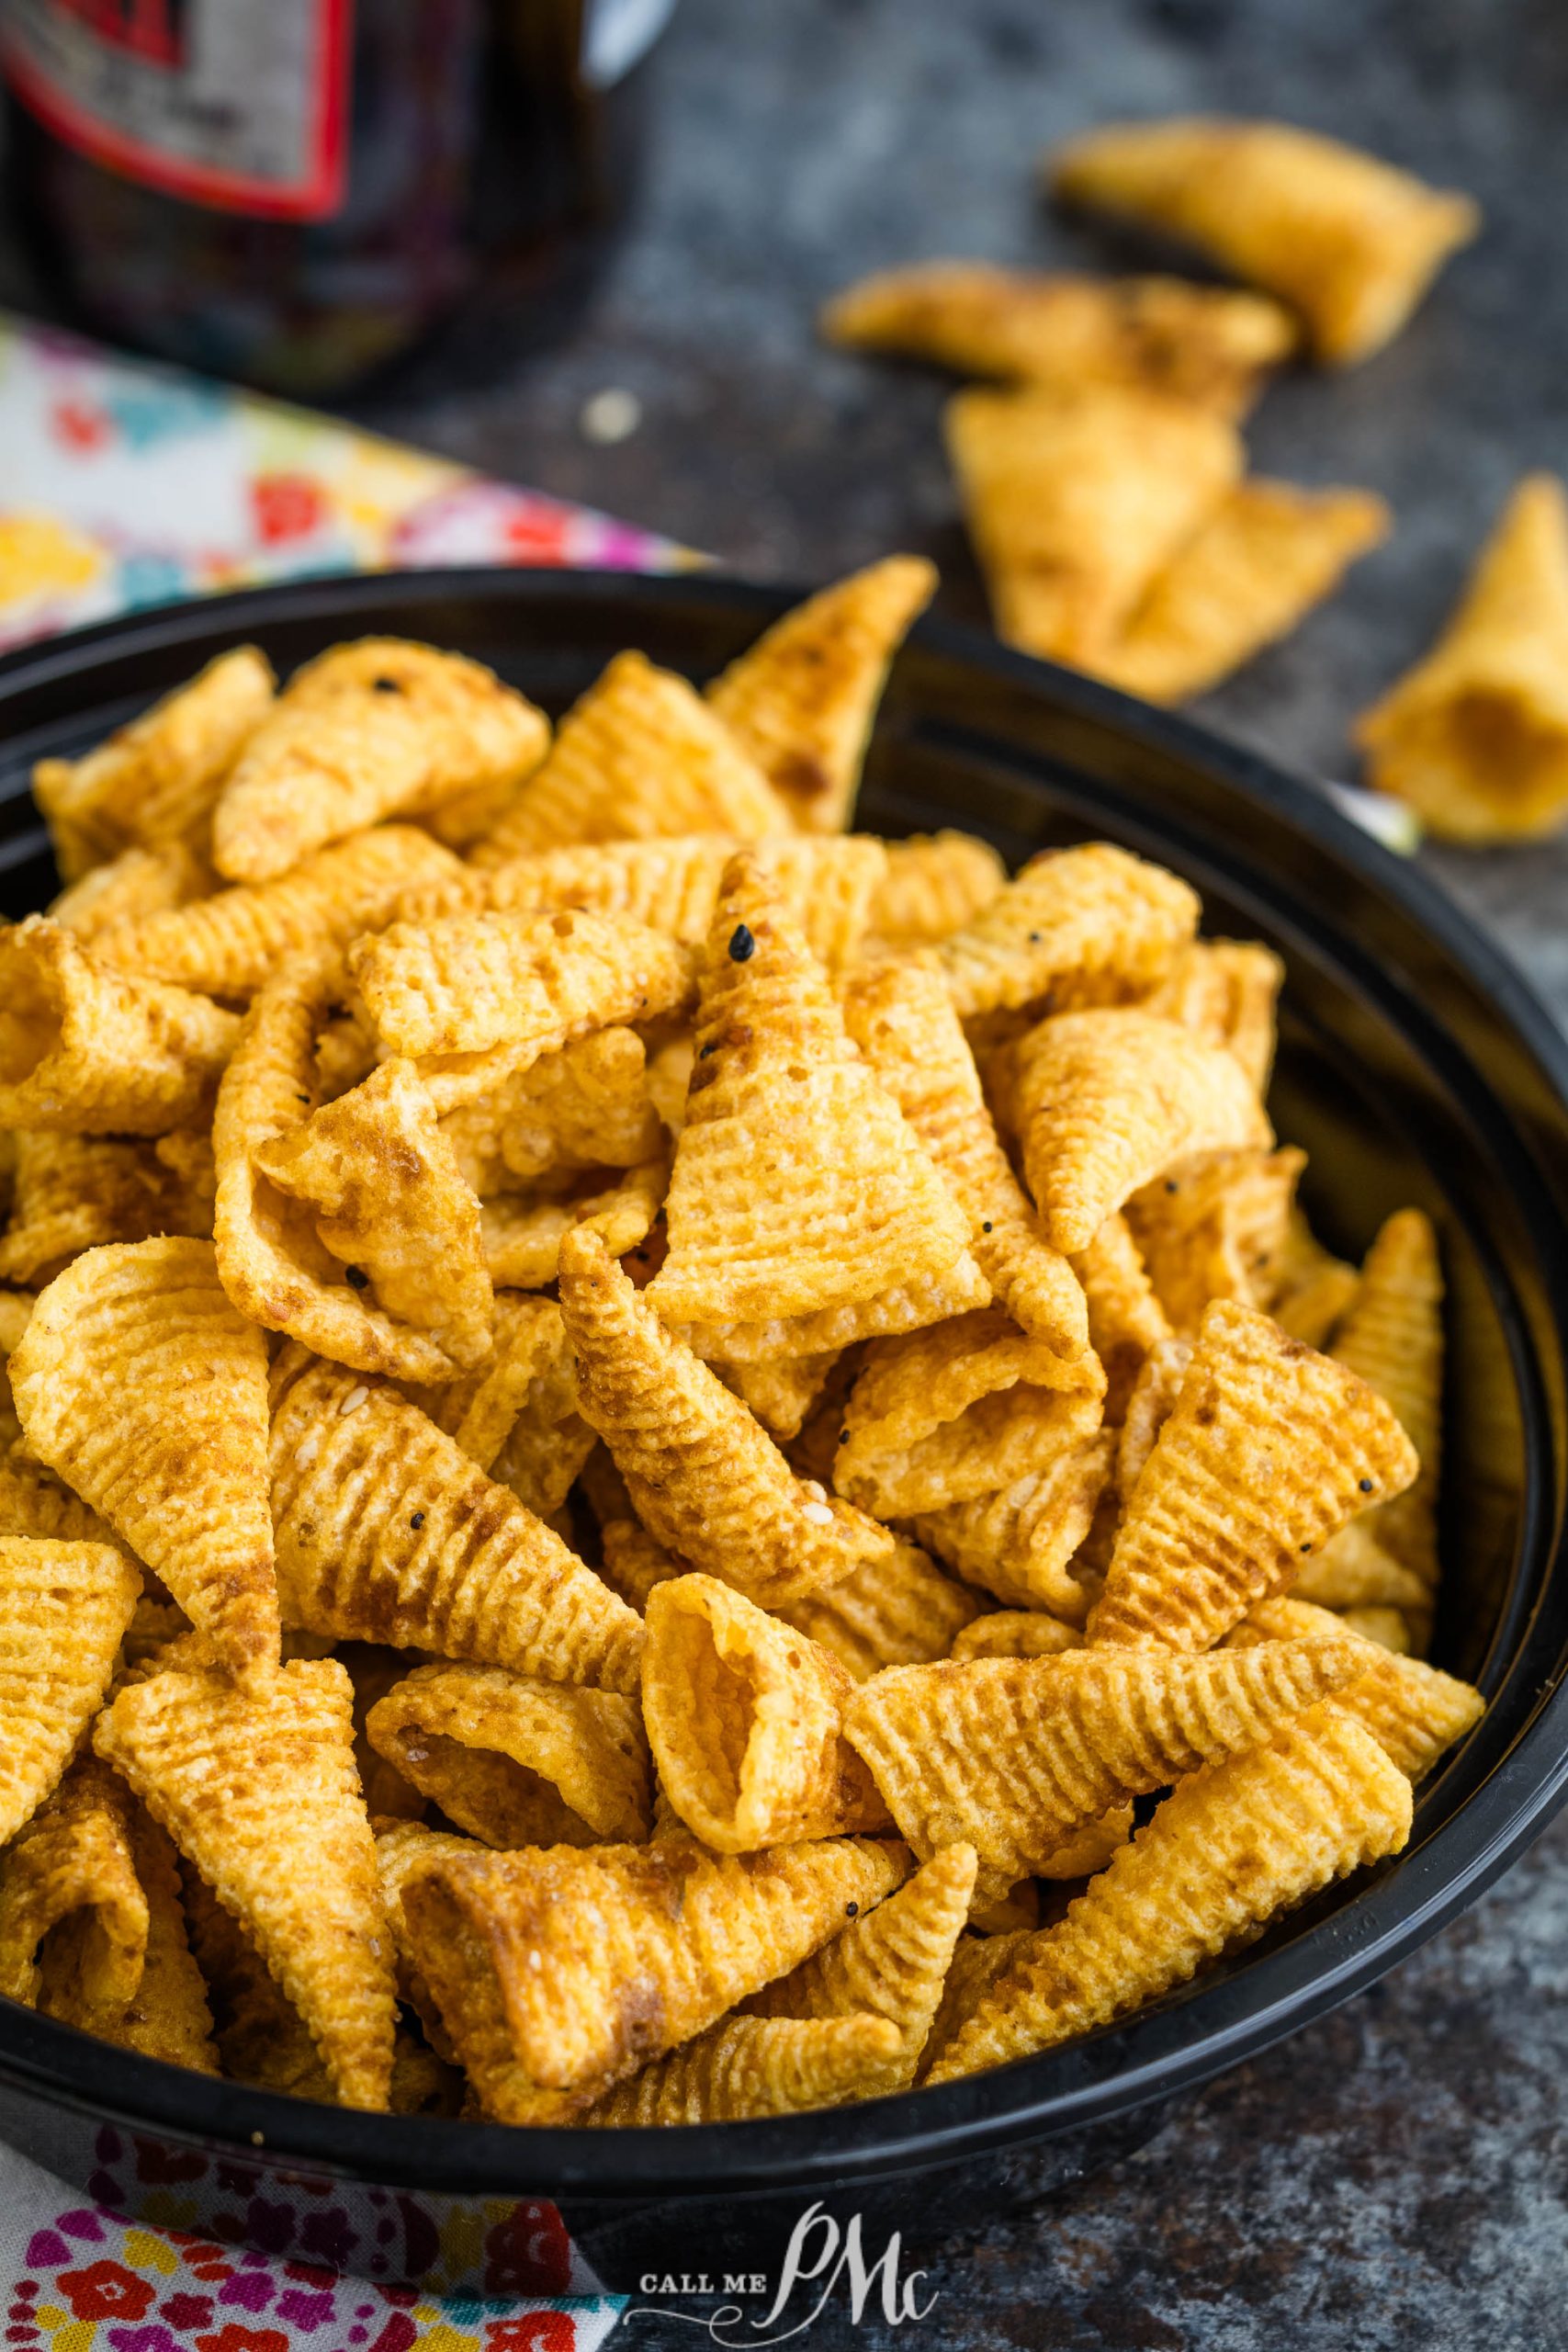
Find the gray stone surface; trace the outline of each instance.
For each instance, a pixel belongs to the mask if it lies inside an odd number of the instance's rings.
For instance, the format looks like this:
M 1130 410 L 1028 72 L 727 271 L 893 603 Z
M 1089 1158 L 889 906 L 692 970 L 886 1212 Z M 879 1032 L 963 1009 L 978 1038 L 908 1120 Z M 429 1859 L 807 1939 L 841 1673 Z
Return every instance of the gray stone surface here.
M 686 0 L 659 66 L 659 144 L 649 198 L 592 314 L 562 347 L 483 390 L 454 389 L 440 357 L 360 413 L 454 455 L 672 532 L 740 570 L 817 580 L 899 545 L 939 559 L 947 609 L 971 618 L 983 611 L 936 436 L 942 387 L 930 376 L 824 352 L 812 338 L 814 305 L 867 267 L 943 252 L 1049 264 L 1114 262 L 1118 247 L 1044 209 L 1031 185 L 1034 157 L 1054 136 L 1111 114 L 1210 108 L 1274 111 L 1357 140 L 1483 198 L 1489 227 L 1396 346 L 1352 375 L 1292 377 L 1269 392 L 1251 431 L 1258 465 L 1305 481 L 1369 483 L 1391 498 L 1399 527 L 1329 608 L 1201 707 L 1211 721 L 1301 768 L 1348 775 L 1347 721 L 1428 638 L 1509 482 L 1526 467 L 1568 461 L 1568 323 L 1559 259 L 1568 208 L 1568 20 L 1551 0 Z M 1033 2212 L 953 2247 L 930 2283 L 942 2297 L 927 2322 L 897 2332 L 824 2316 L 812 2343 L 1145 2348 L 1155 2352 L 1404 2352 L 1429 2346 L 1527 2352 L 1567 2343 L 1568 1824 L 1560 1825 L 1486 1901 L 1370 1996 L 1188 2102 L 1141 2154 Z M 1482 856 L 1428 853 L 1429 862 L 1568 1015 L 1567 846 Z M 582 402 L 607 385 L 630 388 L 644 406 L 640 432 L 607 451 L 580 435 Z M 636 2322 L 638 2343 L 672 2347 L 704 2340 L 688 2324 Z

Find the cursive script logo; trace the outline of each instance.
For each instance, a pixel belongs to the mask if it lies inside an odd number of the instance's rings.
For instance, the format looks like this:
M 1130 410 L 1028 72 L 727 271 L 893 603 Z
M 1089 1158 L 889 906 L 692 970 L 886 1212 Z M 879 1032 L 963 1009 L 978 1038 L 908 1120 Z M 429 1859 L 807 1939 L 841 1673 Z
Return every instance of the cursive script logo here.
M 901 2234 L 895 2231 L 879 2256 L 868 2265 L 863 2245 L 861 2217 L 857 2212 L 843 2226 L 814 2202 L 798 2220 L 790 2238 L 770 2309 L 760 2318 L 747 2321 L 739 2304 L 727 2304 L 706 2318 L 654 2305 L 633 2307 L 624 2315 L 676 2317 L 708 2332 L 713 2344 L 732 2352 L 734 2347 L 767 2347 L 800 2335 L 816 2322 L 837 2291 L 848 2296 L 851 2324 L 858 2327 L 875 2292 L 882 2319 L 892 2327 L 926 2318 L 939 2298 L 933 2290 L 922 2302 L 916 2290 L 927 2275 L 918 2269 L 900 2278 Z M 638 2281 L 643 2292 L 714 2291 L 706 2274 L 669 2276 L 650 2272 Z M 766 2278 L 745 2274 L 726 2274 L 724 2291 L 766 2292 Z M 816 2301 L 800 2316 L 795 2315 L 818 2285 Z

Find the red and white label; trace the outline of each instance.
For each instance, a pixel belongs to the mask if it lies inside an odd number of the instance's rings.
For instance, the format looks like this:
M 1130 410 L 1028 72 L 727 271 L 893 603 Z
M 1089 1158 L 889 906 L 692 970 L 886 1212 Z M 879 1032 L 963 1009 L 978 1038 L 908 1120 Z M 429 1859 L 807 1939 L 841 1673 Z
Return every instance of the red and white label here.
M 341 200 L 344 166 L 352 0 L 0 0 L 0 63 L 17 96 L 57 138 L 127 177 L 187 200 L 263 217 L 304 220 L 329 215 Z

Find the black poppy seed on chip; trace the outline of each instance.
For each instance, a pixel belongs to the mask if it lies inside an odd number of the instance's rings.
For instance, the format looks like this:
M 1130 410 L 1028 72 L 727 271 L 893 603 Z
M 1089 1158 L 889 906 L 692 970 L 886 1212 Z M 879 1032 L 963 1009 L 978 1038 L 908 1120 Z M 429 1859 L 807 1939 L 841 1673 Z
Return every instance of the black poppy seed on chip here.
M 729 940 L 728 951 L 730 959 L 739 963 L 749 960 L 755 951 L 755 939 L 748 925 L 743 922 L 737 926 Z
M 386 675 L 378 675 L 372 682 L 372 691 L 380 694 L 397 694 L 402 691 L 401 682 L 395 678 Z
M 1363 1476 L 1359 1483 L 1360 1491 L 1365 1494 L 1370 1494 L 1374 1491 L 1374 1482 L 1371 1478 Z
M 992 1221 L 983 1221 L 982 1231 L 987 1234 L 990 1234 L 993 1229 L 993 1226 Z
M 351 1264 L 344 1269 L 346 1282 L 356 1291 L 363 1291 L 368 1286 L 369 1277 L 359 1266 Z
M 411 1517 L 410 1525 L 412 1530 L 417 1531 L 423 1527 L 426 1514 L 422 1510 L 416 1510 Z
M 1043 935 L 1038 931 L 1028 933 L 1029 944 L 1041 944 Z
M 700 1048 L 697 1057 L 698 1060 L 705 1060 L 715 1054 L 718 1050 L 717 1042 L 714 1040 L 710 1040 Z
M 847 1916 L 852 1917 L 856 1917 L 860 1906 L 855 1901 L 849 1901 L 845 1907 Z

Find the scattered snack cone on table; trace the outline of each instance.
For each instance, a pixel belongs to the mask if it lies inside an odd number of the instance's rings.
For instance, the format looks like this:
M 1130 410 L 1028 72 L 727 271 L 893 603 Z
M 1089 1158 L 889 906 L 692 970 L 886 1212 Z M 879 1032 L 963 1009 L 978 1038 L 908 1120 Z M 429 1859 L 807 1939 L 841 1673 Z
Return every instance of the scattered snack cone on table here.
M 10 1213 L 0 1249 L 0 1973 L 14 1996 L 136 2051 L 308 2098 L 529 2126 L 720 2123 L 882 2097 L 1086 2031 L 1167 1993 L 1235 1939 L 1405 1836 L 1412 1786 L 1478 1718 L 1480 1695 L 1420 1659 L 1435 1602 L 1442 1298 L 1436 1235 L 1416 1210 L 1390 1219 L 1358 1272 L 1315 1238 L 1264 1107 L 1281 967 L 1258 943 L 1204 940 L 1185 883 L 1105 842 L 1042 855 L 1010 881 L 987 846 L 953 833 L 897 845 L 846 831 L 880 683 L 930 575 L 893 559 L 786 616 L 706 695 L 625 655 L 547 741 L 538 714 L 472 663 L 387 641 L 340 650 L 281 689 L 249 660 L 171 698 L 99 763 L 50 780 L 76 908 L 16 932 Z M 1178 303 L 1147 297 L 1116 348 L 1152 369 Z M 1197 304 L 1222 342 L 1242 312 Z

